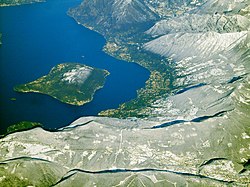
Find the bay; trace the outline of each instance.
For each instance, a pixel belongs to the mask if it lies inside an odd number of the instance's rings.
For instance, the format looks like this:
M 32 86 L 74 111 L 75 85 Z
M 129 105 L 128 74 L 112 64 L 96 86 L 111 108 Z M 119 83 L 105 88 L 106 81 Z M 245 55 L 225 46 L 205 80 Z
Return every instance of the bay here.
M 18 6 L 0 8 L 0 32 L 3 34 L 0 49 L 0 115 L 0 132 L 4 131 L 9 125 L 22 121 L 29 121 L 40 122 L 47 128 L 58 128 L 67 125 L 81 116 L 86 116 L 97 115 L 100 111 L 113 108 L 117 108 L 120 104 L 130 100 L 136 97 L 136 91 L 144 86 L 146 81 L 149 77 L 149 72 L 142 67 L 136 64 L 118 60 L 104 53 L 101 49 L 105 43 L 105 39 L 96 32 L 89 30 L 78 24 L 70 17 L 66 13 L 69 8 L 76 6 L 82 2 L 78 0 L 48 0 L 47 2 Z M 107 78 L 105 86 L 94 95 L 93 101 L 81 107 L 68 105 L 45 95 L 34 93 L 17 93 L 12 90 L 14 86 L 32 81 L 48 73 L 52 67 L 58 64 L 67 62 L 76 62 L 107 70 L 111 73 Z M 11 100 L 11 98 L 16 98 L 16 100 Z

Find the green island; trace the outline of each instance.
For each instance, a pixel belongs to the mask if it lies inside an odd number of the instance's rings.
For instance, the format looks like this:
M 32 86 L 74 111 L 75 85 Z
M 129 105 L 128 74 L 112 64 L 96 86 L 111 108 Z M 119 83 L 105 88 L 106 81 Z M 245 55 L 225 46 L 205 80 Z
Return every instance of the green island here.
M 49 73 L 49 74 L 42 77 L 32 82 L 25 84 L 19 85 L 14 87 L 14 91 L 21 92 L 32 92 L 46 94 L 54 98 L 59 100 L 64 103 L 79 106 L 83 105 L 91 101 L 96 90 L 102 88 L 105 82 L 105 77 L 110 74 L 108 71 L 94 68 L 85 65 L 74 63 L 66 63 L 64 64 L 60 64 L 54 67 Z

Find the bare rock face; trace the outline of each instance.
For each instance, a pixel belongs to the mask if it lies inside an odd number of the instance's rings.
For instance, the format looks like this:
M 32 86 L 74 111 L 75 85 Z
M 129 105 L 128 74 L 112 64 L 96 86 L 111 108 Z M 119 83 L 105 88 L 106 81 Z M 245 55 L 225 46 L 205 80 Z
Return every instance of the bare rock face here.
M 222 14 L 221 13 L 211 14 L 199 10 L 206 10 L 209 6 L 223 10 L 229 5 L 235 9 L 240 6 L 248 7 L 246 0 L 239 2 L 234 1 L 225 3 L 224 1 L 207 1 L 206 3 L 195 11 L 179 16 L 170 18 L 157 23 L 145 33 L 150 34 L 154 39 L 144 44 L 144 49 L 169 59 L 173 64 L 176 77 L 172 84 L 180 88 L 186 87 L 185 89 L 177 90 L 176 95 L 156 100 L 152 105 L 145 110 L 148 114 L 154 114 L 155 118 L 162 120 L 171 120 L 176 119 L 175 122 L 167 122 L 170 123 L 176 123 L 181 120 L 181 122 L 189 120 L 196 120 L 200 112 L 205 116 L 211 116 L 207 112 L 213 110 L 214 114 L 222 114 L 220 112 L 233 110 L 235 104 L 231 100 L 235 90 L 238 81 L 245 78 L 249 71 L 249 47 L 250 43 L 249 36 L 249 19 L 234 12 Z M 183 106 L 177 108 L 178 102 Z M 217 93 L 220 98 L 216 97 Z
M 237 12 L 246 6 L 250 1 L 248 0 L 209 0 L 205 3 L 203 4 L 200 10 L 201 12 L 214 13 L 219 13 L 217 12 L 224 13 L 231 13 L 231 12 L 235 13 Z
M 213 110 L 214 115 L 225 111 L 229 111 L 235 106 L 231 99 L 236 85 L 235 81 L 243 79 L 249 71 L 248 54 L 249 56 L 249 21 L 247 17 L 235 15 L 219 15 L 197 14 L 193 14 L 172 18 L 157 23 L 146 32 L 154 37 L 161 36 L 143 45 L 144 49 L 160 55 L 168 59 L 173 62 L 175 68 L 176 78 L 173 83 L 177 87 L 187 87 L 176 92 L 177 95 L 165 98 L 161 98 L 156 101 L 148 108 L 147 112 L 155 115 L 155 117 L 161 120 L 165 119 L 179 121 L 187 121 L 189 117 L 194 120 L 198 118 L 200 111 L 205 116 L 214 116 L 206 112 Z M 182 105 L 182 107 L 175 108 L 178 105 Z
M 161 36 L 167 34 L 180 32 L 181 33 L 203 33 L 207 32 L 228 33 L 232 33 L 236 32 L 245 31 L 249 29 L 250 22 L 249 19 L 244 16 L 238 15 L 213 14 L 184 14 L 186 15 L 171 18 L 157 22 L 153 27 L 149 29 L 146 33 L 149 34 L 154 37 L 159 36 Z
M 173 58 L 176 60 L 186 59 L 187 57 L 191 58 L 208 59 L 221 52 L 227 49 L 235 46 L 243 40 L 246 40 L 247 36 L 247 32 L 241 32 L 229 33 L 221 34 L 213 32 L 208 32 L 204 33 L 183 33 L 169 34 L 156 39 L 144 45 L 145 49 L 161 55 L 167 57 Z

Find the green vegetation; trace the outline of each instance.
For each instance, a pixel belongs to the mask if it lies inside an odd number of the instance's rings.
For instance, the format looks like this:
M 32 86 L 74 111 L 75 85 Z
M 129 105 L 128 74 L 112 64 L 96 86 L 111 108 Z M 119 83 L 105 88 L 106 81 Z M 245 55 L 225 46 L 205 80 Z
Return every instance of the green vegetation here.
M 4 167 L 1 167 L 0 170 L 0 175 L 3 176 L 1 182 L 0 187 L 16 186 L 31 186 L 31 183 L 29 181 L 20 179 L 19 177 L 10 173 L 8 173 L 8 176 L 5 176 L 6 173 L 4 169 L 1 169 Z
M 23 121 L 12 125 L 7 128 L 6 134 L 9 134 L 17 131 L 21 131 L 31 129 L 37 127 L 42 127 L 42 124 L 41 123 L 33 122 L 25 121 Z
M 34 186 L 38 187 L 53 186 L 60 178 L 65 172 L 63 168 L 55 164 L 45 161 L 33 158 L 22 157 L 20 158 L 13 159 L 14 162 L 10 161 L 1 162 L 0 165 L 0 187 L 21 187 Z M 21 149 L 24 147 L 20 148 Z
M 80 106 L 91 101 L 96 90 L 102 88 L 105 82 L 105 77 L 109 75 L 109 71 L 97 69 L 80 64 L 74 63 L 67 63 L 63 64 L 60 64 L 53 68 L 49 73 L 49 74 L 42 77 L 32 82 L 14 87 L 14 90 L 18 92 L 33 92 L 45 94 L 49 95 L 61 101 L 61 102 L 73 105 Z

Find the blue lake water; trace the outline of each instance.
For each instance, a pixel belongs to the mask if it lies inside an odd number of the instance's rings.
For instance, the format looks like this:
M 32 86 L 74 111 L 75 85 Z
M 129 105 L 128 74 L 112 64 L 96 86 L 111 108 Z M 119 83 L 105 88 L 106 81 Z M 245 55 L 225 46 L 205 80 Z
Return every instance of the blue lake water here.
M 57 128 L 67 125 L 81 116 L 97 115 L 102 110 L 118 107 L 122 103 L 130 100 L 136 97 L 136 90 L 143 87 L 149 76 L 149 72 L 145 69 L 134 63 L 130 63 L 118 60 L 104 53 L 101 49 L 106 42 L 102 36 L 79 25 L 71 18 L 66 14 L 67 10 L 72 7 L 77 6 L 82 1 L 64 0 L 48 0 L 48 2 L 35 4 L 0 8 L 0 31 L 3 35 L 0 50 L 0 83 L 1 87 L 0 96 L 0 132 L 4 130 L 10 125 L 22 121 L 29 121 L 40 122 L 47 128 Z M 111 74 L 107 78 L 105 86 L 103 89 L 97 91 L 93 101 L 81 107 L 73 106 L 65 104 L 46 95 L 31 93 L 17 93 L 12 90 L 14 86 L 32 81 L 48 73 L 53 66 L 66 62 L 79 62 L 91 66 L 108 70 Z M 16 101 L 11 101 L 10 98 L 16 98 Z

